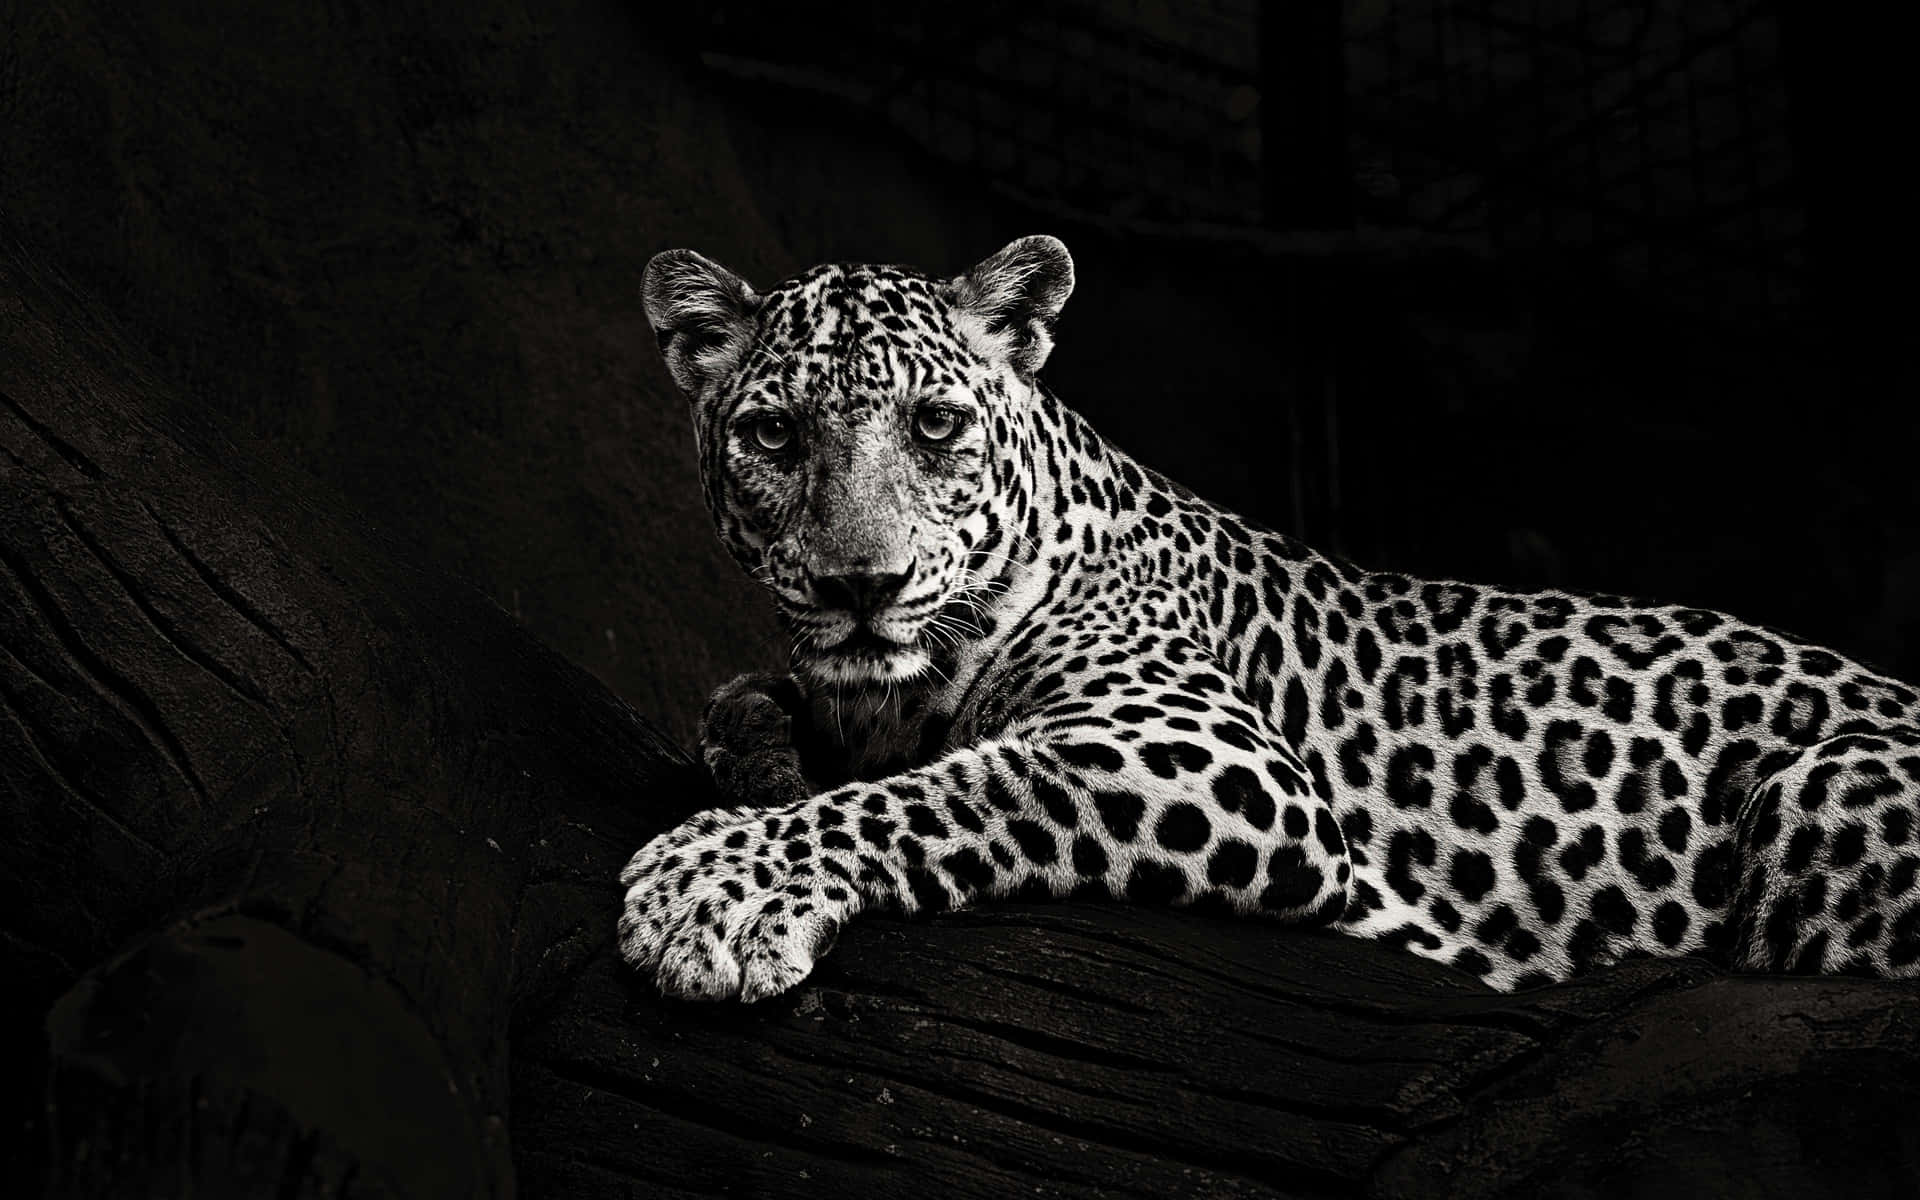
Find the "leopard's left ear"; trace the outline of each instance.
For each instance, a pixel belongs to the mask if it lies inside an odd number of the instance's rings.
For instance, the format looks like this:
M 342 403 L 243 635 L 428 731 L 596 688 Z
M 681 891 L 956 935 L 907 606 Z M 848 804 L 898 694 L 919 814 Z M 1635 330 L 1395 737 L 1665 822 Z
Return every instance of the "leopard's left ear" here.
M 751 316 L 757 299 L 746 281 L 719 264 L 689 249 L 674 249 L 653 256 L 645 269 L 642 286 L 643 305 L 672 377 L 690 401 L 698 401 L 705 385 L 737 364 L 751 341 Z
M 1029 378 L 1042 367 L 1052 348 L 1054 322 L 1074 287 L 1074 266 L 1064 243 L 1046 234 L 1017 239 L 952 282 L 952 299 L 963 330 L 985 356 L 1005 358 L 1021 376 Z

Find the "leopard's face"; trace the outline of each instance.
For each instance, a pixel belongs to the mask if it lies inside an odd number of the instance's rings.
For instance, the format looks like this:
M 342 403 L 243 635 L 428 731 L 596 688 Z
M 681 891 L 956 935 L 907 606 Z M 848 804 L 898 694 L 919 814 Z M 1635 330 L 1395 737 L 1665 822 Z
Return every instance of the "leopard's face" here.
M 940 636 L 940 614 L 980 584 L 968 567 L 969 548 L 998 504 L 992 429 L 1007 428 L 1013 384 L 1010 371 L 980 357 L 960 338 L 939 290 L 910 277 L 833 271 L 769 294 L 756 315 L 754 343 L 736 376 L 717 390 L 697 421 L 707 500 L 720 537 L 740 565 L 768 589 L 793 637 L 799 666 L 834 683 L 886 682 L 916 678 L 928 668 L 930 640 Z M 905 312 L 906 333 L 864 322 L 862 314 Z
M 1001 263 L 1021 242 L 957 280 L 939 280 L 894 267 L 825 266 L 759 295 L 702 258 L 672 251 L 649 266 L 648 309 L 677 380 L 692 402 L 706 502 L 721 540 L 741 567 L 768 589 L 794 640 L 794 666 L 825 682 L 860 685 L 910 681 L 928 672 L 936 645 L 955 636 L 954 611 L 988 591 L 983 544 L 991 530 L 1010 527 L 1027 485 L 1026 417 L 1032 406 L 1032 378 L 1072 273 L 1063 248 L 1051 239 L 1026 239 L 1035 245 L 1014 264 Z M 993 270 L 1052 286 L 1058 298 L 1042 317 Z

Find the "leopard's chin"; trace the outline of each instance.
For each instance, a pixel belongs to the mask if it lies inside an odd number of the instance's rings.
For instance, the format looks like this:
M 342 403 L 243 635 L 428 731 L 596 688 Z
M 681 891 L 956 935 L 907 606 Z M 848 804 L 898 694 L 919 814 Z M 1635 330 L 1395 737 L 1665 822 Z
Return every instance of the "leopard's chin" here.
M 831 646 L 819 648 L 798 663 L 802 671 L 817 681 L 842 686 L 894 684 L 914 681 L 928 673 L 931 664 L 928 654 L 918 645 L 881 636 L 866 628 L 858 628 Z
M 804 672 L 816 681 L 843 686 L 858 686 L 913 682 L 928 674 L 931 663 L 928 654 L 920 648 L 903 646 L 888 652 L 872 653 L 862 650 L 842 654 L 838 649 L 809 657 L 798 664 Z

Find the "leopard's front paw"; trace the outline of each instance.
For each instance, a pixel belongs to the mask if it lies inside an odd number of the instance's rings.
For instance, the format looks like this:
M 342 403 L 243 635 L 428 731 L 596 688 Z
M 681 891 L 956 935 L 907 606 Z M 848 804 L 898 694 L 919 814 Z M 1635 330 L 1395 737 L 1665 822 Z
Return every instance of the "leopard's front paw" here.
M 784 992 L 806 977 L 816 961 L 830 949 L 843 922 L 859 908 L 860 896 L 843 878 L 819 869 L 814 833 L 796 805 L 783 810 L 709 810 L 653 840 L 634 857 L 620 878 L 627 891 L 618 929 L 621 952 L 636 968 L 651 975 L 662 994 L 688 999 L 753 1001 Z
M 747 674 L 736 677 L 715 691 L 703 713 L 700 743 L 703 760 L 722 795 L 739 803 L 763 806 L 782 806 L 796 802 L 814 790 L 805 779 L 797 746 L 796 723 L 806 719 L 806 701 L 791 676 L 768 674 Z

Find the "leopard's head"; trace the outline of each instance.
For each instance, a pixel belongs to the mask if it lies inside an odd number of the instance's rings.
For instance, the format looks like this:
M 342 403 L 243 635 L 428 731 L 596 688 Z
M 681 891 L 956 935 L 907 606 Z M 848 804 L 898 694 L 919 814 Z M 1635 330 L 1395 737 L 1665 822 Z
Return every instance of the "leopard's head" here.
M 894 266 L 821 266 L 761 293 L 716 263 L 686 249 L 662 252 L 646 268 L 643 302 L 671 375 L 690 401 L 707 504 L 722 542 L 742 568 L 768 588 L 794 640 L 796 667 L 825 682 L 863 684 L 910 680 L 927 673 L 936 645 L 955 634 L 954 607 L 985 599 L 1011 556 L 1019 557 L 1033 493 L 1035 376 L 1051 349 L 1053 323 L 1073 287 L 1072 260 L 1058 239 L 1038 235 L 1017 240 L 961 276 L 944 280 Z

